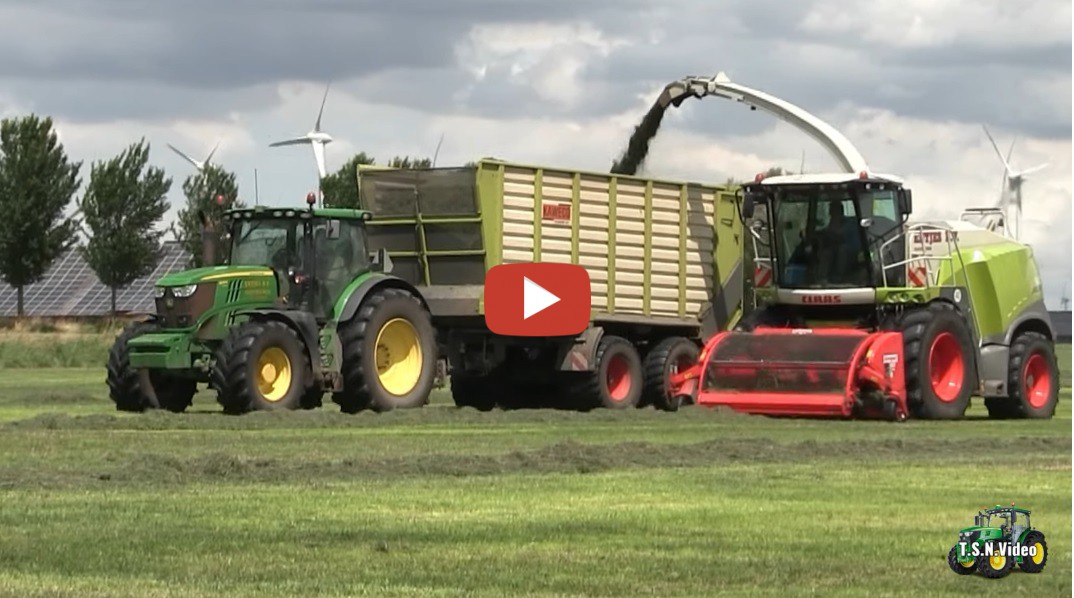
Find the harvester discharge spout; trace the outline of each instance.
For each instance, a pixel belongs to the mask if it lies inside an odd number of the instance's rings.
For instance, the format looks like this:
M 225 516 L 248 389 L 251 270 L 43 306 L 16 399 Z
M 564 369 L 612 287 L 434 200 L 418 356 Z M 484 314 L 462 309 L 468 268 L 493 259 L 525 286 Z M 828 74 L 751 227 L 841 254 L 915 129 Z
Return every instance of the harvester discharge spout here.
M 677 396 L 703 406 L 724 406 L 745 413 L 782 416 L 883 418 L 903 422 L 909 414 L 904 383 L 902 334 L 894 332 L 871 332 L 855 329 L 822 329 L 758 328 L 750 332 L 725 332 L 712 337 L 704 347 L 697 364 L 673 377 L 672 384 Z

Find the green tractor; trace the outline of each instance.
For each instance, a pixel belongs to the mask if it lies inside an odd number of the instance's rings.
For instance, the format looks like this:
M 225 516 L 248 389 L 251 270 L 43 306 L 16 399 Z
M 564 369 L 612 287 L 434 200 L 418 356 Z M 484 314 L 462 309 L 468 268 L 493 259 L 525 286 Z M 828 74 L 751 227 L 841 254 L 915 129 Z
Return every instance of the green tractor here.
M 256 410 L 310 409 L 319 407 L 326 391 L 347 414 L 369 409 L 377 412 L 424 406 L 437 379 L 438 350 L 430 313 L 423 297 L 411 284 L 391 274 L 391 261 L 383 250 L 371 255 L 367 246 L 365 224 L 372 214 L 363 210 L 315 208 L 312 193 L 306 210 L 260 207 L 228 210 L 223 217 L 223 235 L 202 215 L 205 263 L 214 263 L 220 239 L 228 239 L 226 264 L 197 268 L 167 275 L 156 283 L 156 314 L 124 329 L 111 348 L 106 374 L 110 395 L 118 410 L 136 412 L 157 408 L 180 413 L 189 407 L 200 382 L 210 385 L 226 413 L 238 414 Z
M 1047 545 L 1044 534 L 1031 526 L 1029 510 L 1012 507 L 999 506 L 978 512 L 973 526 L 960 530 L 958 542 L 950 549 L 947 559 L 950 567 L 956 574 L 967 575 L 978 572 L 988 578 L 1000 578 L 1009 574 L 1017 564 L 1026 573 L 1039 573 L 1045 567 L 1047 560 Z

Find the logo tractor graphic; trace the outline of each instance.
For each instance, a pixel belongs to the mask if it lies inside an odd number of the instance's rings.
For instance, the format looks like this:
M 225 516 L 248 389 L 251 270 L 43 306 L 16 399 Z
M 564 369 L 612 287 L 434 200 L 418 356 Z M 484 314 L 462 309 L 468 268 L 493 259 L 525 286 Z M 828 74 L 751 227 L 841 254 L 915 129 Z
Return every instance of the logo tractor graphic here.
M 1047 562 L 1047 546 L 1044 533 L 1031 527 L 1029 510 L 1015 507 L 1013 503 L 1009 507 L 997 506 L 979 511 L 975 517 L 973 526 L 960 530 L 958 542 L 950 549 L 947 560 L 950 567 L 956 574 L 967 575 L 977 572 L 992 579 L 1006 577 L 1017 564 L 1025 573 L 1040 573 Z

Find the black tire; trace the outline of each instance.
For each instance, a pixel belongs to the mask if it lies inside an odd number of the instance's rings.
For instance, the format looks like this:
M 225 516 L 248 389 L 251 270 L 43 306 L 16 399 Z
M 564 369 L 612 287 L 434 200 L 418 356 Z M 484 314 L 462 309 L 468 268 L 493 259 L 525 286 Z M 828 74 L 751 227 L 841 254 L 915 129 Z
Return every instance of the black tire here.
M 219 402 L 227 414 L 239 414 L 257 410 L 293 410 L 300 407 L 303 398 L 309 390 L 311 371 L 307 350 L 297 333 L 289 325 L 276 321 L 247 321 L 231 329 L 218 350 L 212 374 L 213 386 L 217 389 Z M 285 370 L 287 377 L 280 382 L 284 387 L 270 389 L 259 385 L 263 372 L 258 365 L 263 358 L 276 362 L 270 371 L 273 375 Z
M 968 326 L 963 317 L 956 310 L 939 305 L 910 311 L 901 318 L 900 324 L 904 340 L 906 389 L 909 406 L 915 417 L 930 419 L 957 419 L 963 417 L 976 383 L 976 355 Z M 944 396 L 939 396 L 932 380 L 932 369 L 942 367 L 945 354 L 950 363 L 961 364 L 960 376 L 957 365 L 948 370 L 956 377 L 946 380 L 950 385 L 947 390 L 940 389 Z
M 999 548 L 997 545 L 994 550 L 994 555 L 990 557 L 986 554 L 982 553 L 976 559 L 976 568 L 979 573 L 988 578 L 995 579 L 1001 578 L 1006 576 L 1013 570 L 1015 563 L 1015 558 L 1012 556 L 1003 556 L 999 555 Z
M 374 292 L 365 299 L 353 318 L 341 326 L 340 335 L 343 349 L 342 372 L 344 382 L 343 390 L 333 394 L 333 399 L 345 413 L 355 413 L 367 409 L 377 412 L 386 412 L 395 409 L 423 407 L 428 401 L 436 375 L 437 349 L 436 338 L 430 315 L 416 295 L 402 289 L 389 288 Z M 400 394 L 395 394 L 385 387 L 378 372 L 377 357 L 378 336 L 388 324 L 399 326 L 400 334 L 412 335 L 418 349 L 415 381 L 406 389 L 395 389 Z M 389 350 L 388 343 L 383 342 L 380 349 Z M 407 353 L 414 359 L 415 353 Z
M 304 410 L 311 410 L 319 408 L 323 405 L 323 399 L 324 391 L 320 388 L 316 386 L 311 386 L 302 397 L 300 401 L 300 408 Z
M 569 386 L 572 406 L 583 410 L 595 408 L 624 409 L 636 407 L 641 398 L 644 379 L 641 358 L 633 345 L 622 337 L 607 335 L 602 337 L 595 354 L 596 367 L 594 371 L 570 375 L 574 379 Z
M 1009 408 L 1013 417 L 1035 419 L 1049 419 L 1053 417 L 1059 397 L 1059 371 L 1053 343 L 1040 333 L 1032 332 L 1024 332 L 1016 337 L 1010 346 L 1008 373 Z M 1046 389 L 1028 387 L 1043 382 L 1047 385 Z
M 949 566 L 954 573 L 961 575 L 970 575 L 976 572 L 976 561 L 971 561 L 968 566 L 965 566 L 957 560 L 958 550 L 958 546 L 956 545 L 950 549 L 947 559 Z
M 1047 543 L 1045 539 L 1044 534 L 1038 531 L 1032 531 L 1026 536 L 1022 545 L 1028 547 L 1034 547 L 1034 545 L 1039 544 L 1039 549 L 1041 552 L 1041 560 L 1037 563 L 1032 556 L 1025 556 L 1020 564 L 1020 569 L 1027 573 L 1038 573 L 1042 571 L 1047 563 L 1048 553 Z
M 503 388 L 495 374 L 487 374 L 483 375 L 459 372 L 452 374 L 450 382 L 452 397 L 457 407 L 471 407 L 484 412 L 493 410 L 497 406 Z
M 191 405 L 193 397 L 197 391 L 196 380 L 183 378 L 164 371 L 136 370 L 130 366 L 128 341 L 135 337 L 160 330 L 156 322 L 137 322 L 129 325 L 118 335 L 109 353 L 106 382 L 109 389 L 109 395 L 118 411 L 131 412 L 140 412 L 157 407 L 176 413 L 183 412 Z
M 652 405 L 664 411 L 677 411 L 680 406 L 681 397 L 671 395 L 670 377 L 684 366 L 694 365 L 699 357 L 700 351 L 694 342 L 684 337 L 671 337 L 661 341 L 647 353 L 643 363 L 643 374 L 644 384 L 640 405 Z

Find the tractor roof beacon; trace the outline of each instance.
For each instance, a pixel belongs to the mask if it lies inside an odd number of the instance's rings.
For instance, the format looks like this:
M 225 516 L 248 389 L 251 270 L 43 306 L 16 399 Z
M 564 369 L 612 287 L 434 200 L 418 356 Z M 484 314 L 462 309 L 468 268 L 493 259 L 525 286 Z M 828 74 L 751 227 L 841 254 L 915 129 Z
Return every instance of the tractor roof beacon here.
M 1005 577 L 1016 566 L 1028 573 L 1040 573 L 1047 563 L 1047 543 L 1043 533 L 1032 527 L 1029 510 L 1012 506 L 997 506 L 979 511 L 974 519 L 974 524 L 959 531 L 958 540 L 948 553 L 947 559 L 951 570 L 960 575 L 967 575 L 977 572 L 989 578 Z
M 190 405 L 199 383 L 207 383 L 227 413 L 242 413 L 254 410 L 316 408 L 327 391 L 344 412 L 419 407 L 425 404 L 436 377 L 438 350 L 426 302 L 412 285 L 392 274 L 392 263 L 383 250 L 371 255 L 367 246 L 366 223 L 373 215 L 362 210 L 315 208 L 315 195 L 309 194 L 308 209 L 259 207 L 226 211 L 221 224 L 202 218 L 204 247 L 208 263 L 216 263 L 217 246 L 227 239 L 225 263 L 167 275 L 157 282 L 155 315 L 127 327 L 117 338 L 109 354 L 107 382 L 117 410 L 135 412 L 157 407 L 180 413 Z
M 773 113 L 818 138 L 846 172 L 759 177 L 742 188 L 741 215 L 752 238 L 756 308 L 731 332 L 717 334 L 708 341 L 697 366 L 677 377 L 678 392 L 703 405 L 724 405 L 746 412 L 779 415 L 819 416 L 953 419 L 963 417 L 972 395 L 983 396 L 991 418 L 1051 418 L 1058 399 L 1058 372 L 1051 324 L 1043 299 L 1040 274 L 1031 247 L 965 220 L 912 221 L 912 194 L 899 177 L 872 172 L 854 146 L 830 125 L 791 103 L 733 83 L 722 75 L 712 79 L 691 78 L 669 86 L 664 95 L 673 103 L 688 95 L 729 97 Z M 781 342 L 764 342 L 775 335 Z

